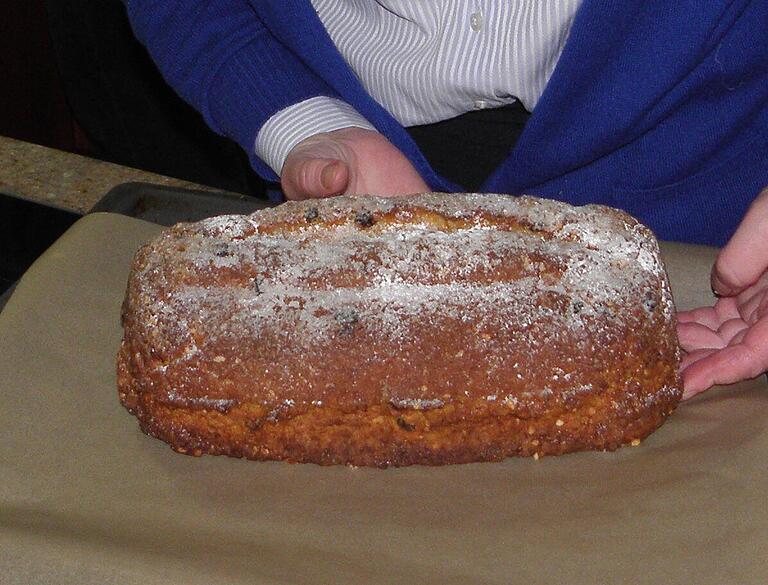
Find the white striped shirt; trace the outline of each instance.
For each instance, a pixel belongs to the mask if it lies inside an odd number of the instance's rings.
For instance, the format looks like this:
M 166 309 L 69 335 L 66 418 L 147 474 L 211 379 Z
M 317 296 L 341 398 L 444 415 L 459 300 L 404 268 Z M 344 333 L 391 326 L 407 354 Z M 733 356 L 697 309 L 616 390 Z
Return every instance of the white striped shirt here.
M 404 126 L 427 124 L 455 117 L 472 110 L 499 107 L 519 100 L 529 112 L 534 108 L 556 65 L 581 0 L 312 0 L 312 4 L 339 51 L 369 93 Z M 256 140 L 256 153 L 279 174 L 286 157 L 294 146 L 309 136 L 346 127 L 374 128 L 349 105 L 333 98 L 317 97 L 291 106 L 275 114 L 261 129 Z

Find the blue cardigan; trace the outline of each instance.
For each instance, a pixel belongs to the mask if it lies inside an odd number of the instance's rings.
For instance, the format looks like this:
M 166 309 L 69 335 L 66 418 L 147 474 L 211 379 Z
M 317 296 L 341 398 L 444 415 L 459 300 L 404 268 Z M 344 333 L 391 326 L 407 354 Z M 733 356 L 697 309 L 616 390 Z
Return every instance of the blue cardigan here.
M 623 208 L 653 228 L 662 239 L 721 245 L 731 235 L 752 199 L 768 184 L 768 0 L 584 0 L 556 69 L 515 148 L 483 185 L 482 191 L 535 194 L 576 204 L 601 203 Z M 365 91 L 332 42 L 308 0 L 125 0 L 137 37 L 146 45 L 168 82 L 204 116 L 211 128 L 236 140 L 250 154 L 259 129 L 274 113 L 301 100 L 320 95 L 336 97 L 350 103 L 407 156 L 434 190 L 457 191 L 462 189 L 436 174 L 401 125 Z M 252 165 L 264 178 L 275 180 L 274 172 L 252 154 Z

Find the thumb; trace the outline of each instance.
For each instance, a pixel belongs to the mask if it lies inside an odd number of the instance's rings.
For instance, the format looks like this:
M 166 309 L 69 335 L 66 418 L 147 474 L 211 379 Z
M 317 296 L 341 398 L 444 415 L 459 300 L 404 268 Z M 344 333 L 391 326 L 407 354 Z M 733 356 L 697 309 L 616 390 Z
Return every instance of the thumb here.
M 713 291 L 723 296 L 735 296 L 747 287 L 755 283 L 768 267 L 768 189 L 764 189 L 754 201 L 731 239 L 721 251 L 712 270 L 711 281 Z
M 349 169 L 346 163 L 337 159 L 302 157 L 289 157 L 281 173 L 281 186 L 287 198 L 293 200 L 328 197 L 342 193 L 346 190 L 349 182 Z

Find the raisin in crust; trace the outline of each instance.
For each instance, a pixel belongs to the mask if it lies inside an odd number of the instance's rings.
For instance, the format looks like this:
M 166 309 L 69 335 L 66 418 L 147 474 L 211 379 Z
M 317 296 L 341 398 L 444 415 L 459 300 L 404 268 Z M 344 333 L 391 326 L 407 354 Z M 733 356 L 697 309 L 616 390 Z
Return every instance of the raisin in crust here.
M 189 454 L 221 454 L 252 459 L 370 466 L 433 465 L 559 454 L 581 450 L 610 450 L 641 440 L 661 425 L 682 397 L 673 303 L 657 243 L 650 230 L 622 212 L 601 206 L 576 207 L 542 199 L 486 194 L 424 194 L 403 198 L 347 197 L 288 203 L 247 216 L 224 216 L 168 229 L 136 254 L 123 307 L 124 337 L 117 361 L 120 402 L 139 419 L 142 430 Z

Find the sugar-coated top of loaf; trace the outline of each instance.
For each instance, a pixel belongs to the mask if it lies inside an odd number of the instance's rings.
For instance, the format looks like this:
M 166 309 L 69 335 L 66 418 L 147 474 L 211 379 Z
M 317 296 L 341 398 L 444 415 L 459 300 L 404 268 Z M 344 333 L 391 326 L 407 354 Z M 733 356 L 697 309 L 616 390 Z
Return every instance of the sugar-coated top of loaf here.
M 446 319 L 463 322 L 475 332 L 470 341 L 492 358 L 486 365 L 492 376 L 495 356 L 523 346 L 532 357 L 543 344 L 556 344 L 564 335 L 570 344 L 604 343 L 639 324 L 638 319 L 672 321 L 673 305 L 657 243 L 650 230 L 623 212 L 600 206 L 575 207 L 551 200 L 490 194 L 427 194 L 399 198 L 345 197 L 287 203 L 246 216 L 229 215 L 172 227 L 138 253 L 123 310 L 127 328 L 157 344 L 157 369 L 178 368 L 203 356 L 214 361 L 249 359 L 238 351 L 246 339 L 281 345 L 282 356 L 309 356 L 320 347 L 352 335 L 382 345 L 382 359 L 388 359 L 412 339 L 419 322 Z M 431 394 L 412 391 L 402 399 L 428 406 Z M 323 389 L 311 389 L 312 379 L 301 380 L 315 400 Z M 563 364 L 558 375 L 568 376 L 568 366 Z

